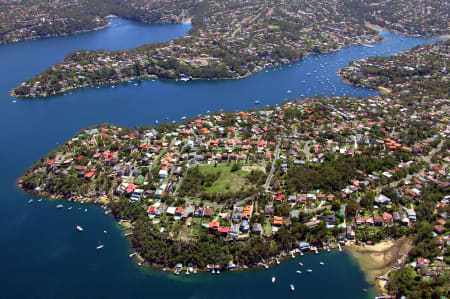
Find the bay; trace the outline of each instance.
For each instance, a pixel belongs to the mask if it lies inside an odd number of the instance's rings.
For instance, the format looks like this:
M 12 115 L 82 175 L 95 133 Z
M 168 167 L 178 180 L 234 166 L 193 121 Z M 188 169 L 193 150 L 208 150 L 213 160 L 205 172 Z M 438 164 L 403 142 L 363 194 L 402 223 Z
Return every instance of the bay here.
M 309 255 L 282 263 L 267 270 L 252 270 L 239 273 L 225 273 L 219 276 L 202 274 L 192 277 L 176 277 L 170 274 L 150 269 L 142 269 L 129 259 L 130 248 L 118 224 L 97 207 L 52 200 L 28 203 L 30 196 L 15 187 L 15 181 L 31 164 L 84 127 L 104 122 L 127 126 L 152 124 L 157 120 L 180 120 L 181 116 L 191 117 L 207 111 L 249 109 L 257 99 L 263 104 L 279 104 L 285 98 L 330 94 L 360 96 L 375 95 L 375 91 L 351 87 L 336 76 L 336 71 L 352 60 L 375 55 L 389 55 L 436 39 L 424 38 L 408 38 L 385 32 L 380 33 L 387 39 L 371 48 L 362 46 L 350 47 L 331 54 L 311 56 L 301 62 L 258 73 L 248 78 L 236 80 L 182 82 L 146 80 L 100 87 L 83 89 L 46 99 L 18 100 L 9 96 L 9 91 L 21 82 L 63 59 L 68 52 L 78 49 L 99 49 L 112 50 L 132 48 L 148 42 L 166 41 L 186 34 L 191 25 L 147 25 L 120 19 L 111 19 L 111 26 L 102 30 L 68 37 L 48 38 L 0 46 L 0 141 L 0 201 L 2 214 L 0 218 L 1 252 L 0 256 L 2 297 L 7 298 L 145 298 L 251 298 L 255 297 L 348 298 L 372 298 L 376 291 L 370 287 L 355 262 L 345 253 L 337 252 Z M 299 260 L 312 269 L 313 273 L 296 274 Z M 75 231 L 75 225 L 82 225 L 86 230 L 81 234 Z M 287 287 L 292 282 L 297 290 L 292 294 Z M 94 250 L 99 243 L 105 244 L 103 251 Z M 272 285 L 270 279 L 274 274 L 278 281 Z M 58 203 L 62 203 L 65 209 L 54 209 Z M 369 288 L 370 293 L 363 293 L 362 288 Z M 320 266 L 318 261 L 324 261 L 326 266 Z

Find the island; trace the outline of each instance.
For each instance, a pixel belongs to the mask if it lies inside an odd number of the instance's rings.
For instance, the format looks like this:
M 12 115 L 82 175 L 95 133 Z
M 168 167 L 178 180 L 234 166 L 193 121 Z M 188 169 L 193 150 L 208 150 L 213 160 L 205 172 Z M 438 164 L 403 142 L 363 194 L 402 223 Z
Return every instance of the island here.
M 308 2 L 276 0 L 264 1 L 260 0 L 242 1 L 227 0 L 218 2 L 204 1 L 181 2 L 160 6 L 157 18 L 139 16 L 139 20 L 160 21 L 166 15 L 174 16 L 175 23 L 187 18 L 191 20 L 193 27 L 186 36 L 162 43 L 147 44 L 134 49 L 117 51 L 104 51 L 78 50 L 68 54 L 63 61 L 25 81 L 11 91 L 11 96 L 27 98 L 47 97 L 79 88 L 103 84 L 112 84 L 143 78 L 155 78 L 186 81 L 194 79 L 237 79 L 246 77 L 261 70 L 297 61 L 309 55 L 331 52 L 348 46 L 374 43 L 382 39 L 372 27 L 378 26 L 407 35 L 425 35 L 432 36 L 448 34 L 448 11 L 445 3 L 430 1 L 414 1 L 414 6 L 408 1 L 395 1 L 394 7 L 398 8 L 394 14 L 390 2 L 313 0 Z M 147 2 L 136 1 L 131 4 L 133 13 L 143 9 L 148 12 Z M 122 4 L 117 14 L 126 18 L 133 14 L 126 8 L 129 4 Z M 117 10 L 105 10 L 102 16 Z M 156 1 L 152 7 L 159 7 Z
M 287 100 L 279 105 L 239 112 L 219 112 L 171 123 L 131 128 L 108 124 L 85 128 L 30 167 L 16 183 L 26 191 L 41 196 L 101 205 L 107 214 L 111 214 L 123 227 L 139 263 L 176 272 L 217 271 L 263 267 L 308 251 L 328 250 L 348 246 L 360 255 L 371 254 L 381 248 L 384 255 L 391 247 L 388 272 L 376 277 L 388 283 L 382 285 L 382 291 L 397 297 L 420 298 L 444 296 L 449 284 L 449 224 L 448 219 L 450 195 L 448 164 L 450 160 L 448 67 L 450 41 L 428 44 L 385 58 L 372 58 L 353 62 L 338 73 L 351 82 L 373 87 L 383 86 L 391 92 L 365 98 L 338 97 L 334 96 Z M 396 240 L 395 246 L 373 245 L 382 241 Z

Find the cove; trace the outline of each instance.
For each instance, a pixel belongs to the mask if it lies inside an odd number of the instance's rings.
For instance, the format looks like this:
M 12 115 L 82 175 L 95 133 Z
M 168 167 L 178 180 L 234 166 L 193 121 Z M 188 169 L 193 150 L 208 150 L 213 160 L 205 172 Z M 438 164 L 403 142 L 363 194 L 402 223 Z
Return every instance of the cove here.
M 56 96 L 49 99 L 17 100 L 8 95 L 9 90 L 32 75 L 63 59 L 67 52 L 81 48 L 114 50 L 135 47 L 147 42 L 168 40 L 186 34 L 191 25 L 146 25 L 119 19 L 111 19 L 112 26 L 102 30 L 69 37 L 49 38 L 0 46 L 0 123 L 2 129 L 0 155 L 0 197 L 3 213 L 0 224 L 2 254 L 0 260 L 3 270 L 1 276 L 3 297 L 10 298 L 24 297 L 53 298 L 97 298 L 101 297 L 124 298 L 246 298 L 252 297 L 353 298 L 372 298 L 373 294 L 361 292 L 363 288 L 369 288 L 363 274 L 347 254 L 340 252 L 323 253 L 290 260 L 266 270 L 252 270 L 240 273 L 225 273 L 219 276 L 204 274 L 188 277 L 175 277 L 170 274 L 149 269 L 142 269 L 129 259 L 129 244 L 115 221 L 94 206 L 71 204 L 72 210 L 54 208 L 60 202 L 53 200 L 27 204 L 29 196 L 15 187 L 15 181 L 25 169 L 45 154 L 86 126 L 107 122 L 128 126 L 153 124 L 155 120 L 179 120 L 182 116 L 191 117 L 207 111 L 247 109 L 254 106 L 254 100 L 260 100 L 262 105 L 280 103 L 283 99 L 320 94 L 362 96 L 375 95 L 375 91 L 351 87 L 336 76 L 335 72 L 352 60 L 375 55 L 389 55 L 435 39 L 408 38 L 385 32 L 381 33 L 386 40 L 372 48 L 361 46 L 345 48 L 338 52 L 325 55 L 313 56 L 292 65 L 261 72 L 241 80 L 179 82 L 146 80 L 109 86 L 82 89 L 67 95 Z M 312 273 L 296 274 L 299 260 L 312 269 Z M 81 235 L 74 230 L 75 225 L 82 225 L 86 230 Z M 94 250 L 100 240 L 106 247 L 101 251 Z M 292 282 L 296 287 L 296 292 L 291 294 L 287 286 Z M 275 275 L 278 281 L 272 285 L 270 279 Z M 324 261 L 326 266 L 320 266 L 318 261 Z

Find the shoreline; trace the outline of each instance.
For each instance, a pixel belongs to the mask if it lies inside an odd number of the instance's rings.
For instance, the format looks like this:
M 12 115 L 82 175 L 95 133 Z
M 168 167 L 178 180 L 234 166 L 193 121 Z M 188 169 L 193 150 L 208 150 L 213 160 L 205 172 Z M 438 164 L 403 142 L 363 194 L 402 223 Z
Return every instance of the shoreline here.
M 113 80 L 109 82 L 100 82 L 83 86 L 71 87 L 64 91 L 60 91 L 47 94 L 41 96 L 31 95 L 19 95 L 15 94 L 14 90 L 21 85 L 12 88 L 9 94 L 12 97 L 22 99 L 46 99 L 58 95 L 66 94 L 75 90 L 98 86 L 109 85 L 124 83 L 129 83 L 136 80 L 142 80 L 155 79 L 163 81 L 170 81 L 177 82 L 182 80 L 179 78 L 160 78 L 154 74 L 149 74 L 133 77 L 129 77 L 121 79 Z M 303 61 L 311 56 L 316 55 L 325 55 L 337 52 L 343 49 L 350 47 L 363 45 L 363 43 L 355 43 L 353 44 L 347 45 L 337 49 L 329 49 L 321 53 L 317 54 L 311 52 L 306 54 L 300 59 L 291 61 L 287 63 L 280 63 L 277 65 L 275 65 L 255 71 L 246 73 L 246 74 L 234 77 L 222 78 L 192 78 L 187 81 L 202 81 L 200 80 L 208 81 L 231 80 L 238 80 L 247 78 L 258 73 L 276 68 L 294 64 Z
M 384 295 L 388 295 L 386 287 L 387 282 L 376 278 L 379 276 L 386 276 L 390 273 L 397 263 L 397 261 L 407 254 L 412 247 L 412 240 L 407 238 L 402 238 L 397 240 L 380 242 L 374 245 L 368 245 L 364 246 L 352 244 L 344 248 L 358 264 L 362 272 L 364 272 L 367 282 L 375 286 L 378 292 Z

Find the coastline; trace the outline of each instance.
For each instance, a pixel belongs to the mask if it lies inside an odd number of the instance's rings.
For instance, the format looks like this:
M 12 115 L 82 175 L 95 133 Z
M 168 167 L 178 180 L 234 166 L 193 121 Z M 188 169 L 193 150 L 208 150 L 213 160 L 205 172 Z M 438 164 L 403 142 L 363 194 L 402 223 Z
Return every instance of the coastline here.
M 387 241 L 372 245 L 363 246 L 352 244 L 344 248 L 358 264 L 360 268 L 365 274 L 366 280 L 372 285 L 376 286 L 377 290 L 384 295 L 387 295 L 387 291 L 386 286 L 387 282 L 383 280 L 377 279 L 377 276 L 387 276 L 400 258 L 408 254 L 408 253 L 412 247 L 412 240 L 407 238 L 403 238 L 393 241 Z

